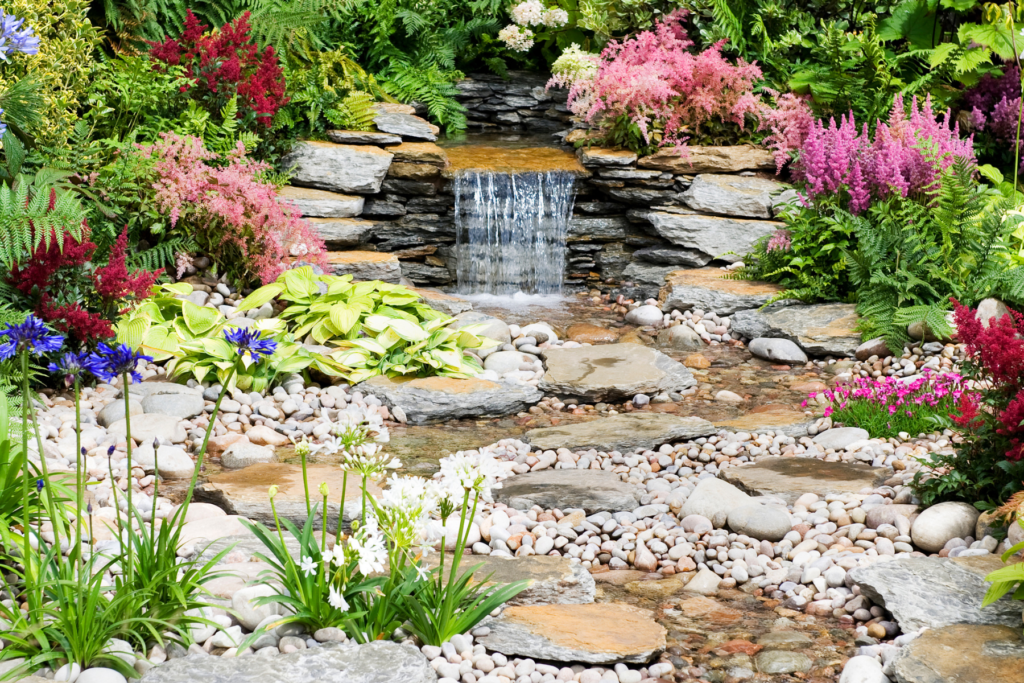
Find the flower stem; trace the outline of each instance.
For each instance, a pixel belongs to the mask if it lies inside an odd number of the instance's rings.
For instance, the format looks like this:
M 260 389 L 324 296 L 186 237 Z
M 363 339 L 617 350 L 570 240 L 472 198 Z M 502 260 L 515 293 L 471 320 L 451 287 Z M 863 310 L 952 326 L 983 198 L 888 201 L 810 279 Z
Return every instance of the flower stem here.
M 23 511 L 23 532 L 24 538 L 23 559 L 27 582 L 30 571 L 31 550 L 29 538 L 30 528 L 30 473 L 28 453 L 28 427 L 30 420 L 29 416 L 31 405 L 29 394 L 28 365 L 28 351 L 24 349 L 21 353 L 22 407 L 21 441 L 23 465 Z
M 339 515 L 336 533 L 336 545 L 340 544 L 343 531 L 344 513 L 344 509 L 346 501 L 348 470 L 343 471 L 343 481 L 341 499 L 339 507 Z
M 84 490 L 83 492 L 82 463 L 85 457 L 82 453 L 81 438 L 80 381 L 76 374 L 73 387 L 75 408 L 76 430 L 76 515 L 76 561 L 82 558 L 82 528 L 81 519 L 83 508 Z M 82 571 L 78 574 L 81 578 Z
M 209 440 L 223 399 L 238 369 L 238 364 L 237 360 L 223 385 L 212 412 L 209 421 L 200 450 L 198 454 L 190 484 L 181 507 L 183 511 L 181 517 L 183 523 L 193 496 L 194 491 L 207 449 Z
M 311 502 L 308 483 L 307 460 L 307 456 L 304 448 L 301 454 L 301 466 L 303 479 L 305 500 L 307 512 L 307 518 L 311 513 Z M 326 532 L 326 526 L 324 530 Z
M 125 406 L 126 434 L 126 460 L 127 474 L 126 478 L 127 526 L 129 537 L 127 559 L 127 564 L 125 568 L 127 584 L 131 586 L 131 579 L 133 572 L 133 535 L 134 531 L 133 518 L 134 514 L 132 486 L 133 479 L 132 474 L 132 442 L 130 417 L 131 411 L 129 387 L 130 383 L 129 373 L 125 370 L 122 374 L 122 389 Z

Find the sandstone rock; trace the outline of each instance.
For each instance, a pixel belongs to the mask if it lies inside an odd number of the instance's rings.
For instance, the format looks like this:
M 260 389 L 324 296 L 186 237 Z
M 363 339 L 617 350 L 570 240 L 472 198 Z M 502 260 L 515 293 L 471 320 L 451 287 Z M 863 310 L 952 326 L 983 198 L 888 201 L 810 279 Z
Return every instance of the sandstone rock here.
M 273 462 L 276 457 L 273 449 L 247 442 L 239 441 L 229 447 L 221 456 L 221 462 L 224 467 L 230 469 L 241 469 L 252 465 Z
M 506 603 L 508 605 L 583 604 L 593 603 L 596 591 L 595 579 L 585 567 L 567 557 L 540 555 L 533 555 L 511 559 L 494 556 L 464 556 L 456 575 L 460 577 L 465 572 L 480 565 L 474 572 L 474 581 L 488 580 L 488 584 L 503 585 L 523 580 L 530 581 L 529 586 Z M 438 563 L 438 556 L 432 555 L 427 561 L 428 566 L 435 567 Z M 451 559 L 449 556 L 445 571 L 446 579 L 450 574 Z
M 352 193 L 375 194 L 379 192 L 393 157 L 392 153 L 373 146 L 341 145 L 330 142 L 300 141 L 281 161 L 282 168 L 292 168 L 292 184 L 340 193 Z
M 961 623 L 1011 626 L 1019 631 L 1021 622 L 1021 606 L 1008 595 L 985 608 L 980 608 L 989 584 L 984 579 L 989 573 L 1004 566 L 997 556 L 982 556 L 955 558 L 907 557 L 855 568 L 848 572 L 849 577 L 874 604 L 882 606 L 891 613 L 903 632 L 915 631 L 924 627 L 935 628 Z
M 473 306 L 471 302 L 457 296 L 454 296 L 433 288 L 412 288 L 413 291 L 420 296 L 423 302 L 432 308 L 452 316 L 456 316 L 465 312 L 471 311 Z
M 777 194 L 786 188 L 780 183 L 762 178 L 719 174 L 699 174 L 693 181 L 683 196 L 685 204 L 696 211 L 724 215 L 751 218 L 769 218 L 773 217 L 772 206 L 772 195 Z
M 780 337 L 796 342 L 806 353 L 814 355 L 852 356 L 860 345 L 860 334 L 855 330 L 857 319 L 854 304 L 816 304 L 814 305 L 772 306 L 761 311 L 755 310 L 741 311 L 732 316 L 732 331 L 750 339 L 761 337 Z
M 681 417 L 664 413 L 635 412 L 616 415 L 585 422 L 529 430 L 524 437 L 535 449 L 554 450 L 564 447 L 574 451 L 592 449 L 607 452 L 615 450 L 625 453 L 637 450 L 653 449 L 664 443 L 697 438 L 714 434 L 717 430 L 712 423 L 697 417 Z
M 675 351 L 699 350 L 705 345 L 697 332 L 685 325 L 677 325 L 671 327 L 665 328 L 659 331 L 657 339 L 658 345 L 664 348 L 668 348 Z
M 775 542 L 780 541 L 792 528 L 792 521 L 787 510 L 779 506 L 768 505 L 752 502 L 735 508 L 728 513 L 727 521 L 729 528 L 738 533 L 744 534 L 756 539 Z
M 749 351 L 754 355 L 760 358 L 778 363 L 806 363 L 808 359 L 806 354 L 792 341 L 784 339 L 758 338 L 750 341 L 747 346 Z
M 461 173 L 468 171 L 509 174 L 524 173 L 568 172 L 578 177 L 588 177 L 592 174 L 584 168 L 574 153 L 556 147 L 538 147 L 534 146 L 520 148 L 496 147 L 475 145 L 458 145 L 447 149 L 450 164 L 443 174 L 448 178 L 452 178 Z
M 733 509 L 752 502 L 750 496 L 728 482 L 715 478 L 707 478 L 700 481 L 687 499 L 681 510 L 681 516 L 699 515 L 711 520 L 716 528 L 721 528 L 726 524 L 729 513 Z
M 436 180 L 440 177 L 441 171 L 436 165 L 430 164 L 411 163 L 401 162 L 393 162 L 389 170 L 388 177 L 414 181 L 429 182 Z
M 132 438 L 139 443 L 152 442 L 155 438 L 164 443 L 172 443 L 177 444 L 186 442 L 187 434 L 179 418 L 170 415 L 154 414 L 142 414 L 131 418 L 131 428 Z M 107 429 L 110 433 L 125 437 L 127 430 L 126 420 L 122 419 L 111 424 Z
M 346 218 L 360 215 L 364 205 L 364 198 L 360 196 L 347 195 L 307 188 L 289 186 L 282 187 L 278 192 L 279 199 L 288 202 L 293 206 L 305 217 Z
M 399 135 L 404 139 L 410 139 L 414 141 L 422 141 L 433 142 L 437 140 L 437 127 L 417 116 L 399 113 L 380 113 L 374 119 L 374 124 L 380 131 Z
M 881 484 L 891 472 L 885 468 L 873 468 L 865 465 L 840 462 L 828 462 L 814 458 L 771 457 L 758 459 L 757 464 L 726 468 L 721 474 L 724 479 L 753 495 L 778 497 L 792 503 L 804 493 L 813 492 L 823 498 L 830 494 L 840 495 L 860 492 L 863 488 L 873 488 Z
M 653 395 L 666 391 L 677 391 L 696 385 L 691 373 L 681 364 L 658 351 L 637 344 L 619 343 L 606 345 L 567 349 L 555 348 L 546 350 L 543 355 L 546 362 L 547 371 L 541 381 L 540 387 L 545 392 L 592 401 L 632 397 L 640 393 Z
M 736 145 L 734 146 L 687 146 L 686 154 L 682 155 L 672 149 L 662 149 L 651 155 L 643 157 L 637 162 L 638 168 L 647 168 L 679 174 L 722 173 L 735 173 L 748 170 L 775 170 L 774 156 L 770 150 L 750 145 Z
M 619 337 L 619 331 L 585 323 L 576 323 L 568 328 L 566 335 L 568 340 L 584 343 L 597 344 L 616 342 Z
M 739 310 L 757 308 L 765 304 L 784 289 L 780 286 L 767 283 L 744 280 L 727 279 L 729 273 L 718 268 L 703 268 L 697 269 L 672 271 L 666 278 L 666 284 L 661 290 L 658 297 L 663 311 L 699 309 L 707 311 L 713 311 L 719 315 L 731 315 Z
M 911 531 L 914 544 L 926 552 L 935 553 L 939 552 L 949 540 L 956 538 L 965 538 L 973 533 L 980 512 L 974 506 L 960 502 L 943 502 L 928 508 L 921 513 L 914 522 Z
M 167 415 L 185 419 L 199 415 L 203 412 L 205 403 L 201 396 L 189 394 L 153 394 L 145 397 L 142 401 L 142 406 L 145 412 Z
M 394 134 L 370 131 L 328 130 L 326 134 L 327 139 L 337 144 L 358 145 L 377 145 L 384 146 L 401 144 L 402 140 L 401 136 Z
M 403 410 L 410 424 L 422 424 L 468 417 L 499 417 L 523 411 L 539 401 L 544 396 L 541 391 L 530 385 L 508 382 L 495 382 L 479 379 L 458 379 L 443 377 L 434 377 L 410 379 L 378 376 L 357 385 L 357 390 L 380 398 L 389 408 L 398 407 Z
M 569 663 L 608 664 L 617 662 L 646 663 L 666 647 L 666 630 L 654 620 L 651 611 L 616 603 L 585 605 L 547 605 L 508 607 L 499 617 L 485 620 L 481 625 L 490 628 L 489 634 L 478 639 L 486 648 L 506 655 Z
M 585 166 L 630 166 L 637 162 L 637 155 L 627 150 L 619 150 L 595 147 L 582 147 L 577 150 L 577 155 L 581 163 Z
M 893 663 L 893 671 L 897 683 L 1024 683 L 1024 645 L 1019 624 L 1014 628 L 1003 626 L 959 624 L 926 631 L 898 651 Z M 848 681 L 844 677 L 840 683 L 861 683 L 859 679 Z
M 638 214 L 650 222 L 659 235 L 673 244 L 700 251 L 714 258 L 732 262 L 740 261 L 746 253 L 750 252 L 758 240 L 772 234 L 785 224 L 769 221 L 753 220 L 694 214 L 684 214 L 659 211 L 649 211 Z
M 394 161 L 399 162 L 430 163 L 443 167 L 448 164 L 448 153 L 436 144 L 431 142 L 405 142 L 395 147 L 391 147 L 388 151 L 394 154 Z
M 582 508 L 589 514 L 602 511 L 615 512 L 624 511 L 631 512 L 639 506 L 640 489 L 623 481 L 614 473 L 598 470 L 576 470 L 548 469 L 516 476 L 505 480 L 502 487 L 492 492 L 496 501 L 521 510 L 528 510 L 535 504 L 547 509 L 559 506 L 566 508 Z
M 511 344 L 511 336 L 508 325 L 499 318 L 475 311 L 468 311 L 455 316 L 456 322 L 451 324 L 451 329 L 459 329 L 471 325 L 485 325 L 477 334 L 497 341 L 501 344 Z
M 372 221 L 356 218 L 332 217 L 330 218 L 309 218 L 305 220 L 314 232 L 321 238 L 330 249 L 350 248 L 368 243 L 378 223 Z
M 355 281 L 382 280 L 386 282 L 397 283 L 401 276 L 401 267 L 397 258 L 394 254 L 380 252 L 358 251 L 349 251 L 345 252 L 328 252 L 328 272 L 337 275 L 353 274 Z

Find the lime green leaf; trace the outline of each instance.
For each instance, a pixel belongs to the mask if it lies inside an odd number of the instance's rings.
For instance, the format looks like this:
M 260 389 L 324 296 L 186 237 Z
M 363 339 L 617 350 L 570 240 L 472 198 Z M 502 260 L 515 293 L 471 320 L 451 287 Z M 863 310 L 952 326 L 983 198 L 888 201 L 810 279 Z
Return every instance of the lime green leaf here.
M 276 282 L 264 286 L 256 290 L 251 293 L 238 303 L 238 309 L 244 311 L 259 308 L 279 295 L 284 291 L 284 285 Z
M 330 318 L 332 323 L 339 333 L 345 335 L 355 326 L 358 321 L 362 311 L 358 308 L 345 303 L 339 303 L 332 306 L 330 310 Z
M 390 329 L 403 339 L 407 341 L 415 342 L 427 339 L 429 333 L 415 323 L 402 319 L 392 319 L 390 323 Z
M 222 316 L 217 310 L 206 307 L 201 307 L 185 299 L 182 303 L 182 314 L 186 325 L 193 335 L 203 335 L 210 331 L 219 321 Z

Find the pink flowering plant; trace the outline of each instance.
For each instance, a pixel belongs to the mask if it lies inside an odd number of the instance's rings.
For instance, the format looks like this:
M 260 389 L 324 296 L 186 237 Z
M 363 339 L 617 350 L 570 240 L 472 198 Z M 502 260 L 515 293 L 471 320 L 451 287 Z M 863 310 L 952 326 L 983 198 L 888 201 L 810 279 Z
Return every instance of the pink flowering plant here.
M 961 375 L 950 372 L 935 372 L 926 369 L 923 374 L 909 381 L 895 376 L 884 376 L 877 378 L 858 377 L 852 381 L 818 393 L 812 393 L 801 405 L 806 408 L 811 401 L 824 405 L 824 417 L 831 417 L 834 423 L 866 429 L 872 437 L 891 438 L 904 431 L 915 437 L 921 433 L 930 433 L 942 428 L 941 420 L 954 412 L 966 390 L 965 381 Z
M 154 145 L 139 146 L 139 153 L 154 159 L 156 203 L 169 220 L 171 236 L 191 236 L 201 252 L 210 255 L 222 273 L 243 284 L 256 280 L 264 284 L 272 282 L 295 261 L 304 261 L 323 266 L 326 262 L 326 247 L 294 208 L 278 199 L 276 185 L 267 179 L 270 165 L 247 158 L 241 143 L 233 152 L 222 157 L 206 149 L 199 138 L 166 133 Z

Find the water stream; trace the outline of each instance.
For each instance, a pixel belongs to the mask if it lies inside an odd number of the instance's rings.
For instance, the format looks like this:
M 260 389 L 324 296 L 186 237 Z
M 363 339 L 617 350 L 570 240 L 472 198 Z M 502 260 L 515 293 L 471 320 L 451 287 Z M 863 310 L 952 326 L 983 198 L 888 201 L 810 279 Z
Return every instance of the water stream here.
M 480 294 L 510 296 L 520 293 L 546 295 L 556 295 L 561 292 L 566 260 L 566 240 L 575 194 L 575 174 L 563 171 L 507 173 L 467 170 L 458 174 L 453 181 L 457 235 L 457 276 L 459 292 L 468 295 Z

